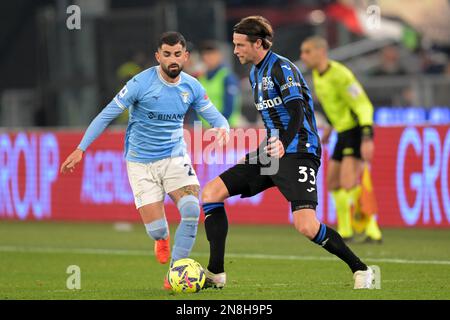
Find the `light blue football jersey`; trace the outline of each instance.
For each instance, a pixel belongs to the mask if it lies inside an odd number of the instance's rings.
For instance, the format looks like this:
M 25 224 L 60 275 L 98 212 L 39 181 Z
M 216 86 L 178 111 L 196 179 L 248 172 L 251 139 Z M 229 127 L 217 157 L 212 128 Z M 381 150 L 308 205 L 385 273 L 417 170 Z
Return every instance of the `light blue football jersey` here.
M 90 125 L 79 147 L 83 150 L 103 131 L 110 122 L 126 109 L 129 109 L 129 119 L 125 139 L 125 157 L 128 161 L 141 162 L 151 162 L 170 157 L 183 156 L 186 152 L 186 146 L 183 136 L 183 125 L 184 117 L 189 107 L 193 107 L 201 115 L 214 127 L 223 127 L 229 129 L 228 122 L 217 110 L 208 97 L 202 85 L 193 77 L 184 72 L 180 72 L 180 80 L 176 83 L 170 83 L 164 80 L 160 74 L 160 67 L 156 66 L 145 70 L 133 77 L 114 98 L 111 102 Z

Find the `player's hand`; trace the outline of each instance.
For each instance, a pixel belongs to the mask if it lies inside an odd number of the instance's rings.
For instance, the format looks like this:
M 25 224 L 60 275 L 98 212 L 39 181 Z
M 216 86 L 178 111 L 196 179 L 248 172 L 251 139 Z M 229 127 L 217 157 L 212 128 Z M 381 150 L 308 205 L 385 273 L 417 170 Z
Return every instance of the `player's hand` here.
M 271 137 L 268 141 L 268 145 L 264 147 L 264 151 L 271 157 L 280 158 L 285 154 L 285 150 L 283 145 L 281 141 L 276 137 Z
M 363 139 L 360 150 L 361 152 L 361 156 L 364 161 L 371 162 L 373 158 L 374 150 L 374 144 L 372 139 Z
M 226 128 L 213 128 L 209 130 L 215 131 L 216 135 L 216 140 L 220 147 L 221 146 L 225 145 L 228 143 L 229 139 L 229 134 Z
M 77 148 L 76 150 L 71 153 L 63 163 L 61 166 L 60 172 L 64 174 L 70 171 L 72 173 L 74 170 L 76 166 L 82 159 L 82 158 L 84 151 L 80 149 Z
M 329 138 L 332 132 L 332 130 L 331 126 L 327 126 L 329 127 L 325 127 L 322 132 L 321 143 L 324 144 L 328 144 Z

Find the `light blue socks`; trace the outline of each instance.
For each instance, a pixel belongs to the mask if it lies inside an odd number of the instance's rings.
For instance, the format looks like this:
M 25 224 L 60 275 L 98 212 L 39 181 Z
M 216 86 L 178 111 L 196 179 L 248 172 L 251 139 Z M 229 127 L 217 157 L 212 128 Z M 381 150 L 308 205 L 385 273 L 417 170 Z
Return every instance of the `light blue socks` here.
M 145 224 L 145 227 L 149 236 L 153 239 L 156 240 L 166 239 L 169 235 L 168 230 L 168 225 L 166 220 L 165 217 L 160 219 L 159 219 L 147 224 Z
M 192 249 L 195 242 L 197 231 L 199 215 L 200 215 L 200 208 L 199 201 L 194 195 L 188 195 L 181 198 L 178 202 L 177 206 L 180 212 L 181 220 L 176 232 L 175 236 L 174 245 L 172 253 L 172 261 L 175 261 L 184 258 L 188 257 Z

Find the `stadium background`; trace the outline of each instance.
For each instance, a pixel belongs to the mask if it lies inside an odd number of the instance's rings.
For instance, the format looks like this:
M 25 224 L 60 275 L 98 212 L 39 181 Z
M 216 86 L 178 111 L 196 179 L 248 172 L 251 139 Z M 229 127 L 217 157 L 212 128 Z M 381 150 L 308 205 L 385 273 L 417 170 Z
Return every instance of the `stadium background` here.
M 240 77 L 243 94 L 241 125 L 247 128 L 262 127 L 252 103 L 247 78 L 247 68 L 239 65 L 233 56 L 230 42 L 232 25 L 247 14 L 262 14 L 272 21 L 276 34 L 274 50 L 290 58 L 304 70 L 308 83 L 312 87 L 310 76 L 298 60 L 300 42 L 309 34 L 325 35 L 330 43 L 332 57 L 349 65 L 359 78 L 375 106 L 376 138 L 376 155 L 373 165 L 374 189 L 379 200 L 379 221 L 381 226 L 428 227 L 450 227 L 449 159 L 450 147 L 450 59 L 450 9 L 447 1 L 407 1 L 408 12 L 402 9 L 401 1 L 349 1 L 105 1 L 21 1 L 2 3 L 3 11 L 10 14 L 1 22 L 0 65 L 4 75 L 0 80 L 0 219 L 27 220 L 103 220 L 138 221 L 122 160 L 122 139 L 126 121 L 117 122 L 88 150 L 83 163 L 73 176 L 60 176 L 57 171 L 61 162 L 77 144 L 87 124 L 124 84 L 118 76 L 118 67 L 127 62 L 140 63 L 146 67 L 154 64 L 155 41 L 160 32 L 170 29 L 180 30 L 188 39 L 192 53 L 190 70 L 201 70 L 197 50 L 198 43 L 206 39 L 214 39 L 220 42 L 226 60 Z M 230 221 L 238 223 L 270 223 L 285 224 L 290 222 L 290 210 L 277 190 L 270 191 L 247 200 L 229 199 Z M 325 189 L 323 175 L 334 138 L 324 151 L 323 164 L 318 180 L 320 203 L 318 210 L 319 217 L 332 225 L 336 220 L 333 204 Z M 228 166 L 199 164 L 196 168 L 202 185 Z M 70 29 L 67 24 L 72 12 L 66 10 L 73 3 L 81 8 L 81 29 Z M 178 221 L 176 208 L 167 200 L 169 221 Z M 321 107 L 316 105 L 319 127 L 323 122 Z

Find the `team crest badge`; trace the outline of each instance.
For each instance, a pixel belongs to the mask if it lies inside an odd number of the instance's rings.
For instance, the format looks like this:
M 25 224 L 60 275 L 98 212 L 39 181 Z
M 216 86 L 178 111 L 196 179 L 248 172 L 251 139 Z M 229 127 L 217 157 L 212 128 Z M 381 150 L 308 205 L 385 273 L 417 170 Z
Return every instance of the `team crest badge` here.
M 268 77 L 262 77 L 262 88 L 264 91 L 268 90 L 273 89 L 274 85 L 274 84 L 270 76 Z
M 188 103 L 189 93 L 187 92 L 182 92 L 181 95 L 182 99 L 184 103 Z

